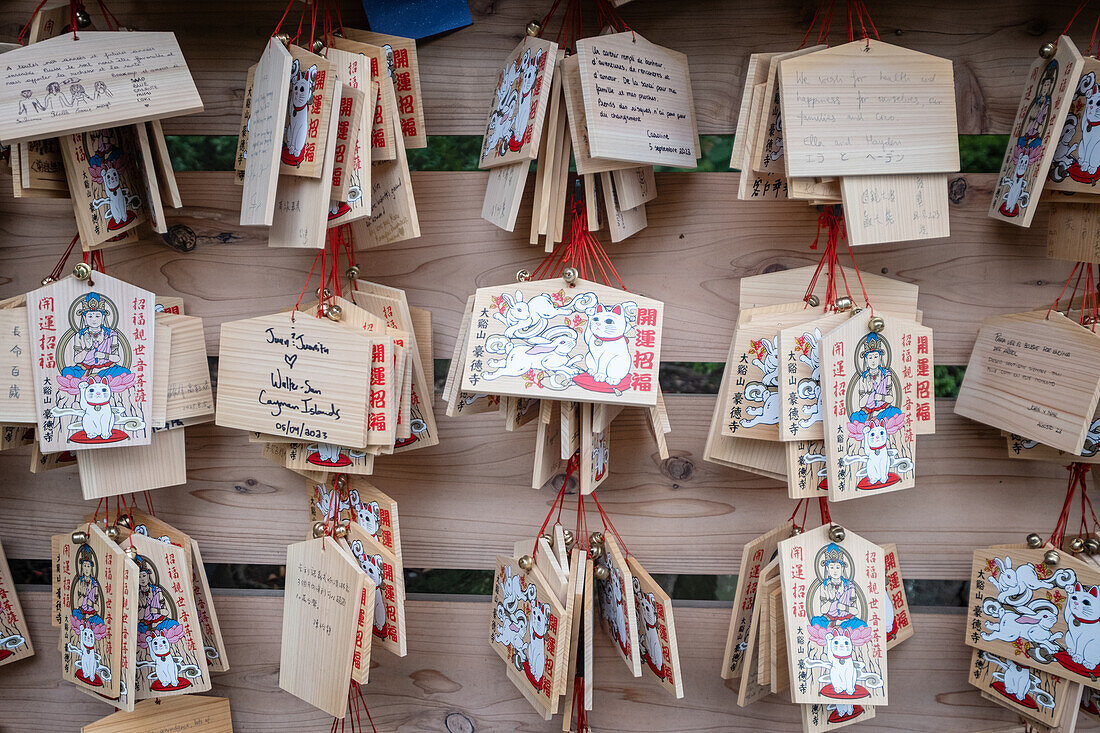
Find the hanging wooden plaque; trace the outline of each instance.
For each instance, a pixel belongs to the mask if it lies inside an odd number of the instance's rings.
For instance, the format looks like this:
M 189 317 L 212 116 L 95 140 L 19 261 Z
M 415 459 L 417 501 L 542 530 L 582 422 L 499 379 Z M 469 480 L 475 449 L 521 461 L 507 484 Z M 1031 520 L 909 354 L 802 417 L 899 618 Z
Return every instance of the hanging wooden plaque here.
M 476 290 L 474 318 L 467 346 L 467 370 L 461 388 L 469 392 L 490 388 L 496 394 L 594 402 L 608 402 L 632 405 L 655 405 L 659 363 L 663 303 L 580 279 L 571 287 L 558 280 L 544 280 Z
M 363 478 L 348 477 L 348 487 L 345 493 L 334 494 L 327 484 L 322 484 L 307 479 L 307 487 L 311 491 L 310 510 L 311 521 L 331 521 L 335 516 L 338 524 L 347 521 L 356 522 L 399 561 L 401 560 L 401 549 L 397 502 Z
M 82 727 L 81 733 L 174 733 L 181 730 L 190 733 L 233 733 L 229 699 L 196 695 L 187 695 L 164 700 L 147 700 L 135 705 L 132 712 L 117 712 Z
M 770 72 L 770 65 L 773 58 L 779 54 L 773 52 L 751 53 L 746 64 L 745 82 L 742 92 L 739 110 L 729 166 L 731 169 L 742 170 L 752 167 L 745 164 L 745 159 L 748 149 L 746 142 L 749 137 L 749 120 L 754 89 L 757 85 L 765 83 Z
M 549 105 L 549 94 L 558 48 L 556 43 L 527 35 L 509 55 L 498 77 L 481 150 L 479 167 L 483 169 L 536 158 L 544 125 L 544 121 Z
M 820 353 L 823 336 L 847 321 L 849 315 L 845 313 L 835 313 L 821 316 L 807 323 L 783 328 L 778 332 L 776 349 L 778 359 L 779 439 L 785 441 L 821 440 L 824 436 L 820 374 L 821 364 Z
M 27 297 L 33 372 L 35 380 L 39 446 L 43 453 L 120 446 L 147 445 L 150 441 L 154 343 L 154 294 L 97 271 L 89 281 L 66 278 L 34 290 Z
M 647 227 L 648 221 L 644 204 L 639 204 L 633 208 L 626 208 L 620 201 L 614 177 L 611 172 L 601 172 L 600 177 L 600 187 L 602 191 L 606 217 L 610 236 L 612 243 L 620 242 Z
M 0 545 L 0 667 L 34 655 L 34 650 L 29 633 L 26 618 L 23 614 L 8 563 L 2 547 Z
M 330 204 L 328 219 L 329 229 L 370 215 L 371 163 L 371 145 L 372 123 L 379 91 L 376 83 L 372 84 L 367 60 L 364 56 L 335 48 L 329 48 L 326 52 L 328 58 L 335 66 L 335 72 L 346 89 L 358 90 L 363 95 L 357 132 L 349 142 L 346 153 L 347 157 L 346 195 L 342 198 L 335 198 Z
M 1100 263 L 1100 208 L 1093 205 L 1083 205 L 1075 199 L 1073 201 L 1053 202 L 1049 209 L 1047 245 L 1047 257 L 1075 262 Z
M 677 699 L 681 699 L 684 693 L 671 598 L 640 564 L 632 554 L 625 559 L 634 578 L 634 591 L 639 630 L 639 643 L 643 675 L 652 675 L 664 689 Z
M 1023 227 L 1029 227 L 1035 212 L 1056 151 L 1055 136 L 1061 136 L 1081 72 L 1084 60 L 1068 35 L 1062 35 L 1054 42 L 1055 54 L 1051 59 L 1037 58 L 1031 67 L 1015 118 L 989 210 L 989 216 Z
M 272 226 L 275 208 L 277 187 L 281 163 L 282 146 L 291 79 L 292 56 L 278 39 L 271 38 L 257 66 L 253 79 L 248 121 L 247 157 L 245 161 L 240 224 Z
M 745 707 L 758 701 L 770 694 L 770 687 L 762 684 L 758 681 L 761 662 L 759 651 L 760 629 L 766 601 L 766 589 L 778 572 L 778 558 L 769 561 L 760 572 L 757 595 L 759 602 L 754 604 L 748 619 L 747 631 L 742 652 L 742 667 L 739 679 L 728 681 L 727 685 L 736 687 L 738 693 L 737 702 L 739 707 Z
M 120 695 L 123 570 L 124 552 L 95 524 L 84 524 L 77 529 L 87 533 L 87 540 L 71 550 L 72 573 L 70 582 L 61 584 L 68 592 L 62 592 L 62 623 L 61 650 L 63 678 L 90 692 L 112 700 Z M 63 538 L 63 542 L 71 542 L 71 538 Z
M 216 419 L 218 425 L 282 436 L 327 442 L 362 449 L 366 427 L 370 372 L 361 365 L 371 362 L 370 340 L 367 336 L 304 312 L 286 312 L 222 324 Z
M 358 249 L 366 249 L 420 237 L 419 224 L 405 149 L 402 140 L 397 140 L 395 159 L 372 164 L 370 176 L 370 216 L 353 221 L 354 242 Z M 396 112 L 392 112 L 390 120 L 396 120 Z
M 336 79 L 335 66 L 326 59 L 295 45 L 290 45 L 288 49 L 292 59 L 280 159 L 279 175 L 315 178 L 322 178 L 327 152 L 331 146 L 330 135 L 330 120 L 341 94 L 332 84 Z
M 148 120 L 203 112 L 203 106 L 175 36 L 172 32 L 82 32 L 75 38 L 64 35 L 5 53 L 4 73 L 0 77 L 0 138 L 8 144 L 58 136 L 84 130 L 143 122 Z M 125 64 L 126 74 L 118 74 L 119 63 Z
M 767 533 L 746 543 L 741 557 L 733 607 L 723 660 L 721 675 L 723 679 L 732 680 L 740 679 L 744 671 L 745 651 L 753 608 L 758 599 L 759 580 L 762 569 L 774 559 L 779 542 L 791 535 L 791 525 L 787 523 L 775 528 Z
M 594 561 L 597 567 L 602 565 L 608 569 L 608 580 L 595 579 L 595 589 L 598 595 L 600 614 L 604 629 L 620 657 L 635 677 L 641 676 L 641 663 L 638 644 L 639 630 L 633 583 L 633 576 L 615 538 L 609 533 L 604 535 L 604 553 Z
M 225 672 L 230 668 L 226 644 L 222 636 L 208 579 L 197 541 L 190 539 L 191 574 L 193 588 L 193 596 L 197 613 L 197 624 L 200 628 L 205 657 L 211 672 Z
M 783 60 L 809 54 L 824 49 L 826 45 L 818 45 L 811 47 L 772 55 L 763 66 L 763 75 L 758 83 L 764 84 L 760 110 L 754 121 L 756 125 L 751 140 L 752 146 L 747 148 L 744 168 L 765 176 L 772 175 L 786 176 L 784 159 L 782 101 L 779 79 L 779 65 Z
M 403 569 L 399 561 L 357 521 L 349 524 L 347 539 L 352 555 L 362 568 L 375 587 L 371 633 L 379 645 L 400 657 L 406 656 L 405 598 Z
M 885 582 L 888 601 L 886 608 L 886 633 L 887 651 L 914 635 L 914 631 L 903 580 L 900 572 L 897 548 L 894 543 L 881 545 L 884 555 Z
M 960 167 L 952 61 L 896 46 L 874 39 L 866 39 L 847 43 L 779 62 L 787 177 L 955 172 Z
M 839 701 L 835 703 L 823 704 L 811 704 L 801 705 L 803 733 L 825 733 L 845 727 L 852 724 L 873 719 L 875 715 L 875 707 L 868 705 L 845 704 Z
M 131 129 L 119 127 L 63 135 L 59 140 L 83 249 L 90 249 L 121 243 L 119 236 L 129 232 L 148 219 L 148 205 L 143 177 L 140 171 L 141 149 Z
M 424 148 L 427 144 L 417 52 L 415 39 L 343 27 L 342 32 L 353 40 L 381 47 L 385 51 L 386 64 L 385 75 L 391 80 L 396 96 L 397 108 L 400 114 L 400 132 L 404 138 L 404 144 L 407 149 Z
M 181 485 L 187 482 L 184 430 L 180 429 L 155 431 L 149 444 L 140 446 L 109 447 L 96 451 L 82 451 L 76 454 L 83 497 L 87 500 L 119 495 L 136 491 Z M 61 460 L 66 456 L 63 452 L 57 455 Z
M 844 207 L 846 234 L 851 245 L 866 245 L 946 237 L 950 235 L 948 189 L 948 173 L 928 173 L 903 175 L 887 174 L 872 176 L 844 176 L 840 181 L 841 195 Z
M 29 330 L 26 307 L 0 309 L 0 374 L 4 375 L 0 386 L 0 419 L 5 423 L 32 423 L 36 421 L 35 399 Z
M 581 85 L 586 111 L 590 154 L 595 158 L 694 168 L 700 153 L 687 56 L 677 51 L 654 44 L 632 31 L 583 39 L 575 43 L 581 71 Z
M 1066 708 L 1069 689 L 1073 684 L 1068 679 L 1021 664 L 1018 656 L 1003 657 L 974 648 L 972 655 L 969 683 L 994 699 L 1001 705 L 1048 726 L 1056 726 Z
M 786 478 L 789 498 L 796 499 L 828 497 L 828 490 L 825 448 L 823 440 L 810 440 L 808 441 L 794 441 L 785 443 L 787 461 Z
M 579 57 L 574 54 L 565 58 L 561 65 L 561 86 L 577 172 L 581 174 L 594 174 L 634 166 L 631 162 L 593 158 L 590 151 L 587 114 L 584 102 Z
M 955 406 L 955 413 L 1073 454 L 1082 454 L 1100 395 L 1100 336 L 1057 312 L 1035 311 L 986 318 L 982 323 Z
M 783 590 L 792 700 L 797 703 L 850 703 L 884 705 L 888 703 L 886 645 L 884 621 L 887 599 L 884 583 L 884 553 L 881 549 L 849 530 L 841 543 L 830 540 L 830 525 L 823 525 L 779 543 L 780 576 Z
M 914 389 L 913 364 L 904 361 L 903 340 L 912 338 L 914 322 L 898 316 L 886 315 L 884 330 L 876 333 L 868 330 L 868 322 L 861 316 L 856 316 L 823 337 L 821 352 L 825 358 L 821 368 L 826 461 L 830 501 L 840 501 L 911 488 L 915 482 L 915 433 L 909 403 Z
M 1097 193 L 1095 185 L 1100 179 L 1100 149 L 1097 134 L 1091 131 L 1100 121 L 1100 92 L 1097 85 L 1097 75 L 1100 71 L 1100 62 L 1094 57 L 1088 56 L 1083 59 L 1082 67 L 1064 123 L 1055 132 L 1057 140 L 1045 187 L 1052 190 L 1093 194 Z

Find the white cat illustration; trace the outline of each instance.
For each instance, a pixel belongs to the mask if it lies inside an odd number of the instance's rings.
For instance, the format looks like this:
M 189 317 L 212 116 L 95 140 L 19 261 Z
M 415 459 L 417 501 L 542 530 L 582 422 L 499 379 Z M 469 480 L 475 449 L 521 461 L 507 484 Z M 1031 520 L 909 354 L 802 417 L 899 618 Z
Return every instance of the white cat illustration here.
M 318 69 L 315 64 L 306 69 L 302 68 L 299 61 L 295 59 L 292 63 L 288 115 L 288 120 L 286 125 L 281 160 L 286 165 L 299 166 L 304 159 L 309 129 L 309 108 L 313 102 Z
M 835 692 L 850 696 L 854 694 L 858 676 L 857 671 L 852 659 L 853 644 L 847 629 L 840 628 L 826 633 L 826 651 L 829 658 L 829 681 Z
M 528 646 L 528 656 L 525 666 L 525 671 L 532 682 L 536 687 L 540 685 L 545 671 L 546 655 L 545 641 L 544 637 L 548 630 L 550 605 L 546 604 L 535 603 L 531 606 L 530 623 L 531 637 Z
M 543 49 L 538 49 L 532 57 L 529 49 L 524 52 L 521 62 L 521 71 L 522 75 L 519 99 L 514 118 L 511 137 L 508 144 L 509 150 L 515 152 L 520 151 L 524 143 L 528 126 L 531 120 L 532 110 L 535 100 L 534 88 L 539 75 L 540 66 L 544 55 Z
M 1082 121 L 1081 138 L 1077 158 L 1080 171 L 1085 174 L 1085 178 L 1094 180 L 1100 167 L 1100 90 L 1096 82 L 1096 76 L 1094 72 L 1089 72 L 1081 77 L 1077 89 L 1077 95 L 1084 100 L 1084 106 L 1082 110 Z
M 1063 613 L 1067 626 L 1064 643 L 1067 651 L 1074 662 L 1088 670 L 1095 671 L 1100 667 L 1100 614 L 1100 588 L 1096 586 L 1083 586 L 1078 582 L 1068 592 L 1068 597 Z
M 583 333 L 583 339 L 589 351 L 584 358 L 587 371 L 595 381 L 610 385 L 617 394 L 621 394 L 619 389 L 631 368 L 631 357 L 626 337 L 630 324 L 636 319 L 637 307 L 634 302 L 626 302 L 607 309 L 601 304 L 597 305 L 594 313 L 590 314 Z
M 644 630 L 640 632 L 641 650 L 647 663 L 656 674 L 660 676 L 663 674 L 663 651 L 657 625 L 655 598 L 653 593 L 645 593 L 636 588 L 638 608 L 640 611 L 644 626 Z
M 81 426 L 88 438 L 109 439 L 113 434 L 115 422 L 114 410 L 111 405 L 112 391 L 106 377 L 93 377 L 87 382 L 81 381 L 79 402 L 83 415 L 81 419 Z

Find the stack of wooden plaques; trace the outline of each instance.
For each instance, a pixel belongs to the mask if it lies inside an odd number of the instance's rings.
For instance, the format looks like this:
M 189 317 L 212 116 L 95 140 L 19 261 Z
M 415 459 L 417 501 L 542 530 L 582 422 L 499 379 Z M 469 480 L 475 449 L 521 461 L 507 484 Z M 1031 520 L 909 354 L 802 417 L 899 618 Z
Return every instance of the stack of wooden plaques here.
M 319 55 L 272 37 L 260 61 L 249 69 L 235 164 L 238 182 L 244 185 L 240 224 L 269 227 L 269 246 L 323 249 L 329 228 L 350 224 L 357 248 L 369 248 L 421 236 L 405 148 L 426 146 L 415 40 L 345 28 L 340 36 L 331 36 Z
M 951 61 L 887 44 L 873 38 L 833 47 L 816 46 L 783 53 L 755 53 L 750 56 L 730 166 L 741 170 L 738 199 L 802 199 L 811 205 L 844 204 L 847 239 L 853 246 L 949 236 L 948 174 L 959 170 L 954 87 Z

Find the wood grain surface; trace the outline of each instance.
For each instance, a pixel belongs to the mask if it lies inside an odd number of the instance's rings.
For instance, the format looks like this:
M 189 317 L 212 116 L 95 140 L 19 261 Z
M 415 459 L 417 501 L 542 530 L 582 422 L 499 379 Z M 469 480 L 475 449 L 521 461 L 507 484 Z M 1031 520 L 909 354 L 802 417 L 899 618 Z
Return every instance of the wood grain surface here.
M 640 409 L 627 410 L 611 425 L 614 469 L 599 490 L 601 501 L 630 549 L 652 573 L 736 574 L 743 544 L 789 516 L 792 506 L 784 484 L 701 460 L 715 396 L 669 395 L 665 398 L 673 431 L 667 436 L 671 458 L 662 462 Z M 949 403 L 941 401 L 937 434 L 919 437 L 916 488 L 834 506 L 833 517 L 875 542 L 897 542 L 907 579 L 968 579 L 973 549 L 997 543 L 1017 542 L 1030 531 L 1047 532 L 1054 523 L 1067 478 L 1061 464 L 1009 459 L 998 431 L 954 416 Z M 404 566 L 411 568 L 492 568 L 494 555 L 511 552 L 515 540 L 533 535 L 554 497 L 549 493 L 527 489 L 533 460 L 535 423 L 510 433 L 503 430 L 503 415 L 492 413 L 448 419 L 438 398 L 439 446 L 376 460 L 373 483 L 399 502 Z M 153 495 L 158 516 L 190 533 L 200 543 L 206 563 L 284 563 L 287 545 L 300 539 L 309 522 L 305 480 L 262 458 L 259 444 L 249 444 L 245 433 L 206 425 L 187 428 L 188 484 L 157 490 Z M 50 534 L 69 531 L 92 505 L 81 501 L 76 471 L 70 468 L 28 475 L 29 448 L 0 452 L 0 489 L 0 535 L 10 558 L 48 558 Z
M 410 632 L 409 655 L 402 660 L 381 650 L 373 654 L 371 681 L 363 690 L 375 724 L 380 731 L 446 731 L 452 733 L 499 731 L 551 731 L 560 729 L 560 718 L 545 723 L 506 679 L 505 667 L 486 641 L 490 606 L 487 598 L 456 597 L 452 600 L 423 600 L 413 597 L 406 603 Z M 798 708 L 776 694 L 746 709 L 736 707 L 736 692 L 725 688 L 717 673 L 722 647 L 713 641 L 725 633 L 730 611 L 728 603 L 703 606 L 676 604 L 677 636 L 685 683 L 685 698 L 677 702 L 645 678 L 632 678 L 604 634 L 598 632 L 595 644 L 595 689 L 591 725 L 599 731 L 800 731 Z M 966 683 L 971 651 L 961 644 L 965 615 L 919 612 L 913 615 L 918 634 L 891 652 L 891 706 L 879 709 L 875 722 L 859 726 L 864 731 L 978 731 L 1011 724 L 1014 714 L 981 699 L 979 691 Z M 234 663 L 230 672 L 214 675 L 213 695 L 230 697 L 236 733 L 326 731 L 332 719 L 303 702 L 278 690 L 279 634 L 282 610 L 282 594 L 254 592 L 213 596 Z M 27 733 L 70 731 L 110 713 L 112 709 L 58 680 L 59 659 L 48 618 L 48 592 L 21 586 L 23 602 L 39 652 L 33 658 L 8 667 L 0 677 L 0 707 L 5 710 L 5 729 Z
M 984 0 L 968 3 L 886 0 L 874 4 L 871 15 L 883 40 L 954 60 L 960 134 L 1008 133 L 1026 72 L 1043 42 L 1054 40 L 1077 5 L 1069 0 L 1042 3 Z M 632 28 L 651 41 L 687 53 L 700 133 L 733 133 L 748 56 L 752 52 L 794 50 L 813 18 L 815 2 L 756 0 L 732 3 L 715 0 L 685 0 L 672 7 L 660 0 L 636 0 L 619 11 Z M 122 22 L 146 30 L 175 30 L 206 109 L 203 114 L 165 120 L 166 134 L 237 134 L 247 68 L 257 61 L 285 6 L 282 2 L 193 0 L 186 3 L 145 3 L 134 0 L 115 0 L 109 6 Z M 547 10 L 522 0 L 472 0 L 473 25 L 418 44 L 426 129 L 429 135 L 482 135 L 500 63 L 523 37 L 527 23 Z M 0 7 L 0 41 L 13 41 L 37 4 L 36 0 L 13 0 Z M 366 28 L 362 8 L 358 0 L 340 0 L 341 16 L 348 27 Z M 1086 47 L 1089 22 L 1084 13 L 1073 31 L 1079 47 Z M 830 38 L 835 44 L 846 40 L 842 12 L 838 11 Z M 287 24 L 292 35 L 297 25 L 297 7 Z M 556 19 L 547 30 L 551 38 L 559 31 Z M 100 24 L 98 9 L 91 7 L 92 20 Z
M 816 228 L 816 210 L 801 202 L 736 202 L 737 173 L 657 173 L 658 198 L 646 205 L 649 226 L 619 246 L 603 242 L 629 290 L 666 303 L 662 348 L 663 361 L 725 361 L 736 317 L 741 277 L 818 263 L 821 250 L 809 250 Z M 1030 231 L 1008 226 L 985 216 L 994 176 L 974 174 L 952 178 L 958 204 L 951 204 L 951 238 L 859 248 L 855 255 L 862 270 L 918 284 L 925 323 L 935 329 L 937 364 L 966 364 L 982 318 L 1051 304 L 1057 295 L 1071 266 L 1045 257 L 1046 215 L 1042 209 Z M 114 248 L 104 256 L 110 273 L 160 294 L 183 296 L 187 314 L 204 317 L 209 355 L 217 355 L 220 322 L 266 314 L 291 306 L 297 299 L 316 253 L 268 248 L 263 229 L 238 227 L 241 188 L 225 173 L 180 173 L 179 182 L 186 208 L 168 214 L 171 240 L 195 245 L 192 252 L 180 252 L 153 238 Z M 479 217 L 487 172 L 412 174 L 423 233 L 421 238 L 358 253 L 363 277 L 406 289 L 411 304 L 432 310 L 435 356 L 451 355 L 465 301 L 477 287 L 513 282 L 517 269 L 538 265 L 543 252 L 527 244 L 533 179 L 529 184 L 515 234 L 503 231 Z M 68 201 L 11 199 L 9 179 L 0 180 L 0 298 L 21 294 L 50 271 L 75 230 Z M 859 300 L 858 284 L 852 281 L 853 295 Z

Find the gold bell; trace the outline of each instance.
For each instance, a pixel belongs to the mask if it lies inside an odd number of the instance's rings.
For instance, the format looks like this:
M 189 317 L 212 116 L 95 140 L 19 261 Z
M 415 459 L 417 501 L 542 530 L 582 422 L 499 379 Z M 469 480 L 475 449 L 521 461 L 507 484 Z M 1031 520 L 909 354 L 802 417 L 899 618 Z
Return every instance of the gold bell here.
M 1042 546 L 1043 542 L 1041 537 L 1036 533 L 1029 533 L 1026 538 L 1026 543 L 1029 549 L 1037 549 Z
M 548 544 L 553 545 L 554 540 L 552 536 L 548 533 L 541 535 L 541 538 L 545 540 Z
M 603 565 L 599 565 L 594 568 L 594 575 L 597 580 L 601 581 L 605 581 L 609 579 L 610 575 L 610 571 L 607 566 Z
M 531 20 L 526 27 L 526 34 L 529 36 L 537 36 L 541 33 L 542 27 L 540 23 L 536 20 Z
M 317 521 L 313 523 L 312 532 L 314 538 L 318 538 L 322 537 L 325 533 L 325 522 Z
M 577 269 L 572 267 L 568 267 L 563 270 L 562 276 L 565 282 L 572 285 L 579 279 L 579 273 Z
M 591 545 L 598 545 L 603 546 L 605 541 L 603 535 L 600 531 L 596 531 L 591 534 L 589 540 Z
M 334 537 L 338 539 L 342 539 L 348 536 L 349 532 L 349 528 L 347 524 L 341 524 L 336 526 L 334 530 Z
M 81 530 L 77 530 L 72 533 L 71 537 L 73 544 L 81 545 L 88 541 L 88 534 Z
M 516 277 L 517 282 L 526 282 L 531 279 L 531 275 L 529 271 L 525 268 L 517 270 Z
M 563 537 L 566 545 L 572 545 L 575 539 L 573 531 L 566 528 L 563 532 Z
M 319 307 L 320 315 L 323 317 L 328 317 L 329 309 L 329 305 L 326 303 L 320 303 Z
M 73 270 L 73 275 L 79 280 L 88 280 L 91 275 L 92 269 L 89 264 L 81 262 L 76 265 Z
M 1059 561 L 1060 557 L 1058 551 L 1054 550 L 1047 550 L 1044 555 L 1044 563 L 1051 566 L 1057 565 Z
M 1094 537 L 1086 540 L 1085 543 L 1086 551 L 1091 555 L 1096 555 L 1100 550 L 1100 540 Z
M 886 326 L 883 318 L 879 316 L 874 316 L 869 321 L 868 327 L 870 331 L 877 334 L 882 332 Z
M 600 545 L 591 545 L 588 551 L 589 557 L 593 560 L 600 558 L 604 553 L 604 548 Z
M 1048 60 L 1054 57 L 1056 50 L 1056 45 L 1052 42 L 1047 42 L 1040 48 L 1039 55 L 1044 59 Z
M 332 293 L 330 289 L 326 287 L 324 288 L 319 287 L 315 290 L 317 297 L 326 299 L 331 297 Z
M 333 321 L 337 321 L 341 320 L 342 316 L 342 308 L 337 304 L 333 304 L 329 306 L 326 314 L 329 319 Z
M 127 528 L 131 528 L 131 519 L 129 515 L 123 515 L 118 518 L 117 524 L 123 527 Z
M 276 40 L 277 40 L 283 45 L 287 47 L 289 46 L 289 38 L 288 34 L 280 33 L 275 36 Z
M 820 299 L 815 295 L 811 293 L 806 300 L 806 301 L 810 307 L 818 307 L 820 304 Z
M 354 280 L 358 278 L 360 274 L 360 269 L 357 265 L 353 265 L 347 269 L 345 275 L 350 280 Z
M 121 532 L 118 526 L 113 525 L 106 528 L 106 534 L 108 538 L 112 541 L 117 542 L 119 535 L 120 537 Z
M 842 542 L 846 536 L 846 531 L 842 526 L 834 525 L 829 530 L 829 537 L 835 542 Z
M 75 21 L 77 29 L 87 29 L 91 24 L 91 18 L 85 9 L 78 9 L 75 14 Z
M 529 555 L 523 555 L 518 561 L 520 568 L 525 571 L 529 571 L 533 566 L 533 558 Z
M 313 42 L 312 46 L 312 50 L 314 54 L 320 54 L 323 49 L 324 49 L 324 45 L 322 41 L 318 39 Z
M 338 491 L 342 491 L 346 488 L 347 482 L 346 475 L 342 474 L 336 478 L 334 483 L 335 487 Z
M 848 296 L 843 296 L 836 298 L 834 306 L 837 311 L 847 311 L 853 309 L 853 301 Z
M 791 536 L 795 536 L 799 535 L 803 532 L 802 528 L 797 526 L 793 526 L 791 530 Z
M 1079 554 L 1085 550 L 1085 542 L 1083 538 L 1079 537 L 1075 537 L 1070 544 L 1070 549 L 1071 553 L 1075 554 Z
M 131 546 L 125 548 L 124 552 L 129 559 L 133 561 L 137 559 L 138 553 L 135 547 Z

